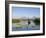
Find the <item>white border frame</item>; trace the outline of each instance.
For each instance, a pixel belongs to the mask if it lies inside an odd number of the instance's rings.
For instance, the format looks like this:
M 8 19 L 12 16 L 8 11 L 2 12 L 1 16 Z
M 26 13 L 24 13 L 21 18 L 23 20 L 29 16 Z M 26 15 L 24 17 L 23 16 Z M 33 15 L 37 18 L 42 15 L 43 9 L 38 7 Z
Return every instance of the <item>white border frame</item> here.
M 28 5 L 24 4 L 26 5 L 22 4 L 9 4 L 9 35 L 16 35 L 27 34 L 34 34 L 39 33 L 43 33 L 43 6 L 41 5 Z M 12 31 L 12 6 L 16 7 L 14 6 L 21 7 L 33 7 L 40 8 L 40 30 L 37 30 L 33 31 L 35 30 L 27 31 Z

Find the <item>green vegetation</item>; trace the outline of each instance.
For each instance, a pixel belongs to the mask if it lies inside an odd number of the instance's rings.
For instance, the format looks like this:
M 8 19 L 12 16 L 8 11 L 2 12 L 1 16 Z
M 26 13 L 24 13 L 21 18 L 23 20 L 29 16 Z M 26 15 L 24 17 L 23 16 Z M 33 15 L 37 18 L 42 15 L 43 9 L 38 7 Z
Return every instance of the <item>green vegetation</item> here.
M 18 23 L 24 21 L 28 21 L 28 19 L 12 19 L 12 23 Z
M 21 21 L 18 19 L 12 19 L 12 23 L 19 23 Z
M 24 21 L 28 21 L 28 19 L 12 19 L 12 23 L 18 23 Z M 37 19 L 32 20 L 36 25 L 40 25 L 40 18 L 35 18 Z M 19 23 L 18 25 L 20 25 Z M 31 22 L 31 19 L 30 20 Z
M 40 18 L 35 18 L 37 19 L 33 20 L 36 25 L 40 25 Z

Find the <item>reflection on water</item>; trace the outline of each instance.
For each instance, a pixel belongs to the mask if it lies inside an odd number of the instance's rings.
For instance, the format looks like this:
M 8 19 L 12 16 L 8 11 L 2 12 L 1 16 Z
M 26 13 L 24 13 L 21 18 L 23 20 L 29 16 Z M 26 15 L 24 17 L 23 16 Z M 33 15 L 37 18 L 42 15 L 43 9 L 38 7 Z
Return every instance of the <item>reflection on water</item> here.
M 35 25 L 32 21 L 31 24 L 27 25 L 29 24 L 26 22 L 22 22 L 20 23 L 13 23 L 12 26 L 12 31 L 22 31 L 26 30 L 24 31 L 29 30 L 40 30 L 40 25 Z

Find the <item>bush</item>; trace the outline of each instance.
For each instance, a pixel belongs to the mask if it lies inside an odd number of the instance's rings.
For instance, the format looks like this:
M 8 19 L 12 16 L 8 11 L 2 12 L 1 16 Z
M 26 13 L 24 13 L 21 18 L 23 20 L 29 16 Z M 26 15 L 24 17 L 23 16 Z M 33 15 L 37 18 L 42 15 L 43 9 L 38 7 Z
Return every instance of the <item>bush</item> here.
M 12 19 L 12 23 L 19 23 L 21 21 L 18 19 Z
M 34 21 L 34 22 L 36 25 L 40 25 L 40 18 L 36 18 Z

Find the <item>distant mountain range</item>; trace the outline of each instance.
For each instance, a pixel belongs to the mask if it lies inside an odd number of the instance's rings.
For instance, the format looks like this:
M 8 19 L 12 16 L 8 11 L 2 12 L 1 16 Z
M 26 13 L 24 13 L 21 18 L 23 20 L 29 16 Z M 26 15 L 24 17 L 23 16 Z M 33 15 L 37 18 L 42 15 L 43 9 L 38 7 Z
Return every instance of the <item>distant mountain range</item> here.
M 35 19 L 40 17 L 29 17 L 31 18 L 27 17 L 23 17 L 19 18 L 17 17 L 13 17 L 13 19 Z

